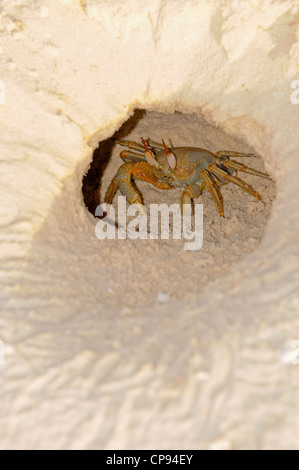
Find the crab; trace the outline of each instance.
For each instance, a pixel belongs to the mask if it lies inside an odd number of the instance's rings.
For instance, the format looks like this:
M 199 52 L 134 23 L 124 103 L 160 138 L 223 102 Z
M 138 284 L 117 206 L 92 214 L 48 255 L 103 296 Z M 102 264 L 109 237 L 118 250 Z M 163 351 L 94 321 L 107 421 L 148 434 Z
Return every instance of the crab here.
M 111 204 L 118 189 L 128 202 L 136 206 L 141 214 L 145 214 L 142 204 L 142 198 L 133 183 L 134 179 L 146 181 L 161 189 L 168 190 L 174 188 L 182 188 L 181 204 L 183 215 L 192 212 L 193 200 L 201 195 L 203 190 L 208 190 L 219 212 L 220 216 L 224 218 L 224 211 L 223 200 L 220 187 L 228 183 L 232 183 L 262 202 L 260 194 L 250 185 L 235 175 L 236 171 L 247 173 L 271 180 L 270 176 L 231 159 L 233 157 L 255 157 L 257 154 L 243 153 L 233 151 L 221 150 L 214 153 L 204 149 L 195 147 L 173 147 L 171 143 L 168 147 L 163 139 L 161 144 L 149 139 L 145 140 L 141 138 L 142 144 L 127 140 L 116 140 L 115 142 L 130 149 L 121 151 L 120 156 L 124 162 L 120 167 L 111 182 L 106 192 L 104 200 L 106 204 Z

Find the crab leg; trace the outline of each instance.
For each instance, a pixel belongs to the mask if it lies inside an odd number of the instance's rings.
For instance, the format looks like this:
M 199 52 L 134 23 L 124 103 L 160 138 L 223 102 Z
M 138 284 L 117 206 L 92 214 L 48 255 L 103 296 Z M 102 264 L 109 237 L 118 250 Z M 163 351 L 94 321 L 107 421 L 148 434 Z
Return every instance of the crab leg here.
M 271 180 L 271 179 L 268 174 L 258 171 L 240 163 L 232 160 L 228 160 L 224 162 L 221 163 L 226 167 L 231 168 L 236 170 L 237 171 L 241 171 L 250 174 L 254 175 L 267 179 Z
M 216 184 L 212 176 L 207 170 L 204 169 L 200 171 L 200 176 L 203 180 L 205 185 L 205 189 L 207 189 L 210 193 L 217 208 L 222 218 L 223 216 L 224 218 L 224 214 L 223 201 L 222 196 L 220 190 Z
M 104 198 L 104 202 L 107 204 L 111 204 L 116 193 L 119 187 L 119 184 L 114 181 L 114 178 L 109 185 L 106 191 Z
M 129 150 L 123 150 L 120 154 L 120 156 L 124 162 L 139 162 L 143 160 L 146 161 L 146 158 L 144 154 L 140 154 L 136 152 L 133 152 Z
M 241 179 L 237 177 L 230 175 L 220 168 L 215 164 L 211 164 L 207 166 L 208 170 L 214 174 L 219 176 L 224 179 L 237 185 L 242 189 L 252 195 L 259 200 L 262 201 L 262 199 L 258 192 L 255 191 L 252 186 L 251 186 Z
M 192 203 L 193 199 L 200 196 L 202 192 L 202 190 L 200 186 L 196 184 L 192 184 L 194 185 L 187 186 L 187 188 L 182 192 L 181 201 L 181 205 L 183 213 L 183 214 L 187 214 L 189 213 L 189 209 L 191 206 L 191 213 L 192 211 Z
M 163 145 L 154 141 L 149 138 L 148 138 L 146 142 L 147 142 L 149 146 L 160 150 L 164 150 L 164 149 Z
M 128 162 L 122 165 L 118 170 L 107 189 L 104 199 L 105 204 L 111 204 L 116 193 L 119 188 L 122 194 L 130 198 L 130 203 L 133 203 L 139 198 L 133 197 L 136 194 L 140 198 L 139 194 L 136 192 L 131 183 L 131 171 L 133 164 Z
M 130 149 L 138 150 L 142 152 L 143 153 L 144 151 L 144 146 L 138 143 L 133 141 L 125 140 L 120 139 L 120 140 L 117 139 L 113 141 L 120 145 L 128 147 Z
M 221 150 L 219 151 L 218 151 L 214 154 L 218 157 L 258 157 L 258 155 L 254 153 L 246 153 L 231 151 Z

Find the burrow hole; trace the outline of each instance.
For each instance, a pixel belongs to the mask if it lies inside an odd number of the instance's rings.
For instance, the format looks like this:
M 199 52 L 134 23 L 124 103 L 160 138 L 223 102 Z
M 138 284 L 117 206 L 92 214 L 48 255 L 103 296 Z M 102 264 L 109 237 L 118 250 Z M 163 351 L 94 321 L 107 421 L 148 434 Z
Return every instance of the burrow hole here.
M 170 299 L 184 299 L 189 298 L 208 288 L 209 283 L 225 275 L 250 253 L 256 249 L 263 237 L 275 195 L 275 185 L 270 181 L 254 176 L 242 173 L 240 177 L 250 184 L 262 195 L 263 204 L 231 183 L 221 187 L 225 209 L 225 219 L 221 218 L 207 190 L 195 201 L 204 204 L 204 246 L 198 251 L 188 251 L 184 249 L 185 240 L 150 240 L 101 240 L 101 250 L 110 250 L 109 273 L 111 289 L 117 297 L 135 305 L 166 301 Z M 112 138 L 101 142 L 95 151 L 91 166 L 83 181 L 83 193 L 86 206 L 94 216 L 96 206 L 103 201 L 106 189 L 122 162 L 118 154 L 125 148 L 115 144 L 114 139 L 126 139 L 140 142 L 141 137 L 149 137 L 156 141 L 171 139 L 174 146 L 188 146 L 205 148 L 213 152 L 223 149 L 251 153 L 255 150 L 244 142 L 226 133 L 200 116 L 193 114 L 184 114 L 180 112 L 168 113 L 140 110 L 135 110 L 133 116 L 125 122 Z M 169 204 L 180 203 L 181 189 L 167 191 L 159 189 L 149 183 L 139 181 L 135 184 L 143 197 L 144 205 L 165 203 Z M 241 162 L 260 171 L 265 171 L 262 158 L 242 158 Z M 117 193 L 112 205 L 117 209 Z M 111 257 L 111 248 L 118 258 Z

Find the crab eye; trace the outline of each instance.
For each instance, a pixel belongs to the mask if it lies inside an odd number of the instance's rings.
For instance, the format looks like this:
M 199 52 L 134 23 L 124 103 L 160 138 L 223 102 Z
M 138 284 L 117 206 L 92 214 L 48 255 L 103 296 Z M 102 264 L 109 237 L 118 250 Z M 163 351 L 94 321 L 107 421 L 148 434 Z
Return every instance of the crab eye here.
M 155 158 L 154 154 L 148 147 L 144 139 L 142 137 L 141 139 L 145 149 L 145 154 L 147 162 L 150 166 L 154 166 L 157 167 L 157 162 Z
M 167 160 L 170 168 L 174 170 L 176 167 L 176 159 L 175 155 L 171 152 L 167 154 Z
M 162 138 L 162 142 L 166 152 L 167 161 L 170 168 L 173 170 L 177 167 L 176 166 L 177 163 L 175 155 L 170 151 L 163 139 Z

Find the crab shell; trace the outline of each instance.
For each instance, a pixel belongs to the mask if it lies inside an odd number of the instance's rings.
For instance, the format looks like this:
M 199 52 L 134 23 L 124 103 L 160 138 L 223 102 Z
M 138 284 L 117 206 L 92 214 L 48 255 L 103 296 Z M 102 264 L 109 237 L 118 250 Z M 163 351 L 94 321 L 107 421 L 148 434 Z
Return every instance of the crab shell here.
M 159 169 L 156 172 L 158 179 L 161 172 L 161 178 L 166 177 L 169 184 L 175 187 L 178 187 L 195 184 L 203 185 L 204 183 L 200 175 L 200 171 L 207 168 L 209 164 L 217 162 L 221 169 L 221 162 L 226 160 L 226 157 L 216 157 L 213 153 L 201 148 L 191 147 L 177 147 L 170 150 L 175 155 L 177 163 L 175 169 L 171 169 L 168 162 L 166 151 L 162 150 L 157 153 L 155 157 L 159 165 Z M 220 177 L 217 177 L 218 184 L 224 184 L 227 182 Z M 234 172 L 225 168 L 226 172 L 231 174 Z

